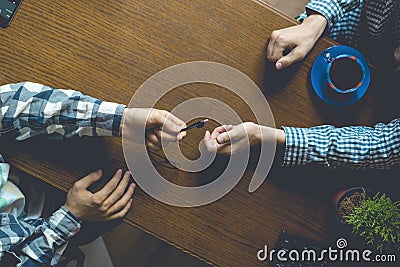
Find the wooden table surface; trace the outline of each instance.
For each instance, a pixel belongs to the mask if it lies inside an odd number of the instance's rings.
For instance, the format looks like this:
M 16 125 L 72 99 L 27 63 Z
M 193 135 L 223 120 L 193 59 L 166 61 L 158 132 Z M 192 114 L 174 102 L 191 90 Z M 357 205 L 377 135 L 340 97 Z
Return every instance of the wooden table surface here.
M 23 2 L 10 28 L 0 30 L 0 84 L 29 81 L 45 84 L 57 88 L 72 88 L 104 100 L 127 104 L 137 88 L 153 74 L 175 64 L 199 60 L 223 63 L 238 69 L 249 76 L 263 91 L 273 112 L 277 127 L 284 125 L 305 127 L 326 123 L 338 125 L 357 124 L 371 125 L 379 120 L 388 120 L 390 116 L 375 112 L 377 103 L 373 101 L 374 85 L 360 102 L 348 108 L 335 108 L 322 103 L 314 94 L 311 88 L 309 74 L 313 61 L 320 52 L 335 43 L 327 39 L 322 39 L 303 62 L 279 73 L 265 58 L 266 44 L 272 30 L 294 25 L 295 21 L 268 6 L 262 1 L 240 0 L 122 1 L 88 0 L 52 1 L 39 0 Z M 248 168 L 242 180 L 229 194 L 212 204 L 195 208 L 177 208 L 158 202 L 139 189 L 136 194 L 133 208 L 126 217 L 127 222 L 144 230 L 209 263 L 227 266 L 247 266 L 260 264 L 255 253 L 265 245 L 273 247 L 282 229 L 323 242 L 329 239 L 329 200 L 335 190 L 352 183 L 335 177 L 345 174 L 316 168 L 283 168 L 275 163 L 267 181 L 254 193 L 250 194 L 247 190 L 252 175 L 252 165 Z M 86 138 L 57 142 L 38 139 L 11 145 L 4 155 L 7 160 L 20 169 L 65 190 L 69 189 L 75 181 L 100 166 L 108 176 L 117 168 L 126 168 L 119 138 Z M 228 91 L 212 85 L 194 84 L 177 88 L 173 95 L 168 95 L 156 106 L 170 111 L 183 100 L 199 96 L 205 96 L 221 100 L 235 109 L 243 120 L 253 120 L 251 113 L 241 100 Z M 184 154 L 191 158 L 198 156 L 197 146 L 204 132 L 195 130 L 180 144 Z M 204 173 L 192 174 L 179 171 L 161 171 L 168 177 L 178 177 L 184 180 L 209 179 Z M 210 123 L 207 127 L 210 131 L 216 124 Z

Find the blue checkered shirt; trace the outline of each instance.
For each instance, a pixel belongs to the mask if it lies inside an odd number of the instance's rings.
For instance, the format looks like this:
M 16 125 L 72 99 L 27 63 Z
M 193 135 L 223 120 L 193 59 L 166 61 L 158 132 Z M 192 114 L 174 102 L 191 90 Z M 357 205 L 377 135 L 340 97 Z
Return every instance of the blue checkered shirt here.
M 318 163 L 335 168 L 343 165 L 361 169 L 375 168 L 378 169 L 387 169 L 394 165 L 400 165 L 400 119 L 396 119 L 388 124 L 379 123 L 373 127 L 359 127 L 353 126 L 349 127 L 337 128 L 328 125 L 309 128 L 303 128 L 283 127 L 286 135 L 286 145 L 283 165 L 289 166 L 300 165 L 311 163 Z M 359 32 L 362 16 L 362 11 L 365 0 L 311 0 L 306 7 L 306 11 L 298 17 L 300 21 L 313 11 L 320 13 L 327 19 L 328 25 L 327 32 L 331 38 L 352 45 L 356 46 L 360 36 Z M 400 23 L 396 23 L 392 30 L 397 33 Z
M 343 166 L 347 166 L 362 169 L 376 168 L 377 169 L 387 169 L 395 165 L 400 165 L 400 119 L 396 119 L 387 124 L 379 123 L 373 127 L 353 126 L 338 128 L 328 125 L 306 128 L 283 127 L 286 135 L 286 144 L 283 165 L 289 166 L 300 165 L 311 163 L 319 163 L 332 168 Z
M 370 0 L 369 2 L 366 0 L 311 0 L 306 6 L 306 12 L 302 13 L 297 19 L 302 22 L 310 13 L 317 12 L 324 16 L 328 23 L 326 33 L 333 39 L 346 44 L 357 47 L 360 41 L 361 29 L 367 29 L 372 39 L 384 39 L 384 36 L 391 35 L 393 36 L 396 47 L 400 45 L 400 9 L 397 0 Z M 363 18 L 363 9 L 366 9 L 366 14 Z
M 119 136 L 122 113 L 125 106 L 114 103 L 104 102 L 72 90 L 58 90 L 38 84 L 27 82 L 0 86 L 0 136 L 11 134 L 16 136 L 17 141 L 43 134 L 49 135 L 53 138 L 73 137 L 86 135 L 91 136 Z M 21 266 L 31 266 L 56 265 L 67 245 L 69 239 L 79 231 L 81 224 L 69 211 L 62 207 L 48 218 L 32 219 L 28 220 L 5 213 L 0 213 L 0 262 L 7 253 L 12 254 L 20 260 Z
M 332 39 L 352 45 L 356 45 L 359 35 L 359 27 L 361 20 L 362 9 L 364 0 L 311 0 L 306 6 L 306 11 L 299 16 L 299 20 L 304 20 L 310 12 L 314 11 L 323 15 L 327 20 L 327 32 Z

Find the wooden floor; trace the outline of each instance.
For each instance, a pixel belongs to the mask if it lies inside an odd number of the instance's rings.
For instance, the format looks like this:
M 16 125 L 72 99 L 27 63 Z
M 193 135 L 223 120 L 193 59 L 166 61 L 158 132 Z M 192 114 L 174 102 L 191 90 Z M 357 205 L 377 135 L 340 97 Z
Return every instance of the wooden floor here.
M 182 252 L 170 245 L 138 229 L 124 223 L 108 233 L 103 235 L 103 237 L 115 267 L 147 266 L 182 266 L 193 267 L 208 266 L 205 263 L 187 254 Z M 304 11 L 304 7 L 308 0 L 284 1 L 286 0 L 261 0 L 270 4 L 291 17 L 295 17 L 299 14 Z

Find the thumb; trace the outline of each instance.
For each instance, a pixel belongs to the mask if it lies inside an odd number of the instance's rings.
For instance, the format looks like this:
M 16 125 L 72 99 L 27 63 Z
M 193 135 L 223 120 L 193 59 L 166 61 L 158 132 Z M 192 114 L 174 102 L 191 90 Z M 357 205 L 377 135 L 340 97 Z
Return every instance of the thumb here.
M 102 176 L 102 170 L 98 170 L 96 171 L 91 173 L 80 180 L 78 182 L 82 188 L 86 189 L 91 185 L 96 182 L 100 180 Z
M 225 144 L 230 143 L 230 137 L 228 133 L 229 132 L 226 132 L 219 134 L 217 138 L 218 145 L 219 144 Z
M 305 58 L 306 53 L 303 52 L 301 48 L 297 47 L 293 48 L 288 54 L 282 57 L 276 62 L 275 66 L 277 70 L 280 70 L 285 68 Z
M 179 134 L 179 133 L 181 129 L 183 127 L 177 124 L 180 124 L 184 125 L 184 122 L 174 116 L 170 113 L 166 111 L 162 110 L 152 109 L 146 124 L 146 129 L 157 127 L 162 127 L 162 130 L 167 133 L 172 134 Z

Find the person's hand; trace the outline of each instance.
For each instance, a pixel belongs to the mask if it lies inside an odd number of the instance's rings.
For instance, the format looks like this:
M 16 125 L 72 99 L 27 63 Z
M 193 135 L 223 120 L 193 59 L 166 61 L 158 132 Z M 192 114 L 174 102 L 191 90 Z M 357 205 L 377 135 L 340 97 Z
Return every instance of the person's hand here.
M 206 131 L 204 138 L 204 144 L 209 151 L 215 151 L 222 154 L 233 154 L 242 150 L 248 147 L 248 145 L 252 146 L 260 142 L 261 140 L 260 126 L 254 123 L 250 122 L 246 122 L 235 126 L 229 125 L 225 125 L 215 128 L 213 132 Z
M 81 220 L 86 221 L 107 221 L 122 218 L 127 213 L 131 206 L 132 202 L 132 196 L 134 192 L 135 186 L 133 183 L 129 184 L 130 177 L 130 173 L 126 172 L 122 177 L 122 170 L 118 170 L 110 181 L 99 191 L 95 193 L 88 192 L 88 187 L 101 179 L 103 171 L 99 170 L 91 173 L 75 183 L 73 187 L 68 191 L 66 202 L 63 206 L 67 209 L 75 216 Z
M 315 13 L 307 17 L 302 24 L 284 29 L 272 31 L 270 39 L 267 49 L 267 56 L 268 60 L 275 62 L 276 69 L 280 70 L 285 68 L 296 62 L 300 61 L 308 54 L 324 31 L 327 24 L 325 17 L 317 13 Z
M 281 145 L 285 143 L 285 134 L 283 130 L 260 125 L 250 122 L 246 122 L 235 126 L 229 125 L 225 125 L 215 128 L 212 133 L 206 131 L 204 138 L 204 146 L 210 151 L 214 151 L 218 153 L 228 155 L 236 153 L 245 149 L 251 146 L 258 144 L 261 142 L 275 142 Z
M 181 129 L 186 127 L 186 124 L 181 120 L 169 112 L 168 111 L 148 108 L 128 108 L 124 110 L 123 117 L 123 121 L 121 127 L 124 137 L 137 143 L 141 143 L 140 137 L 143 134 L 140 132 L 146 129 L 146 145 L 153 150 L 161 150 L 161 140 L 168 142 L 173 142 L 182 140 L 186 136 L 186 132 L 180 132 Z

